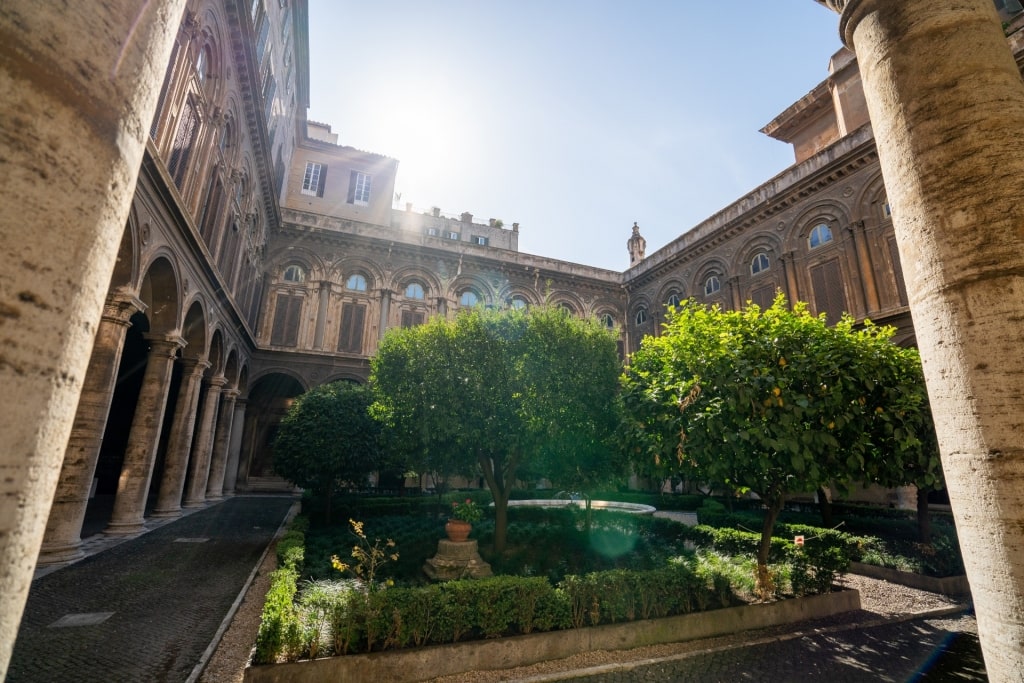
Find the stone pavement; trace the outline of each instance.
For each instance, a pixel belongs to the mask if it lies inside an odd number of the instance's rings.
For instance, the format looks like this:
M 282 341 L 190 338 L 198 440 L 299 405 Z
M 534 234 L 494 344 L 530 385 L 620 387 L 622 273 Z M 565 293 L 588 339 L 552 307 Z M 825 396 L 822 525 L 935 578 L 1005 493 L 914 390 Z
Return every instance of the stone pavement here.
M 760 637 L 749 634 L 726 638 L 725 645 L 710 641 L 685 654 L 598 666 L 559 673 L 506 679 L 518 683 L 551 683 L 555 681 L 583 683 L 652 683 L 656 682 L 721 683 L 740 681 L 783 683 L 825 682 L 834 683 L 918 682 L 923 683 L 983 683 L 987 680 L 974 618 L 971 614 L 956 613 L 948 615 L 897 620 L 876 620 L 871 623 L 830 625 L 831 619 L 801 623 L 797 632 Z
M 32 586 L 6 679 L 7 683 L 71 681 L 80 682 L 183 682 L 190 677 L 294 502 L 290 497 L 234 497 L 164 525 L 145 534 L 36 579 Z

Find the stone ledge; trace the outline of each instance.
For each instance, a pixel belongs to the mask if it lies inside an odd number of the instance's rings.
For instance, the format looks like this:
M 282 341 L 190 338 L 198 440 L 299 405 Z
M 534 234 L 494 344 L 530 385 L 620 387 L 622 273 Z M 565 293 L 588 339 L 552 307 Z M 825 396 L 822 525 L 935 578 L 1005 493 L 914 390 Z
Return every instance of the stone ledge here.
M 970 595 L 970 587 L 966 576 L 962 575 L 940 578 L 857 562 L 851 562 L 849 572 L 872 578 L 879 579 L 916 589 L 949 596 Z
M 244 677 L 246 683 L 325 683 L 337 681 L 377 680 L 392 683 L 410 683 L 469 671 L 513 668 L 563 658 L 588 651 L 628 649 L 650 645 L 696 640 L 823 617 L 860 609 L 860 594 L 855 589 L 827 594 L 695 613 L 658 619 L 451 644 L 367 654 L 342 656 L 293 663 L 247 667 Z

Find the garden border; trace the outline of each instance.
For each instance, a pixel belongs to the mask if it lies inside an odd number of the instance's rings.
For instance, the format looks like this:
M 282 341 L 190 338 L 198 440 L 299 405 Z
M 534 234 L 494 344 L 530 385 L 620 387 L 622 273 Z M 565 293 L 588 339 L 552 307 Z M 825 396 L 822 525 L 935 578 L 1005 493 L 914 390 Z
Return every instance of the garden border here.
M 528 665 L 597 650 L 620 650 L 651 645 L 695 640 L 830 616 L 861 608 L 860 593 L 855 590 L 844 590 L 826 594 L 781 600 L 773 603 L 745 605 L 663 618 L 494 639 L 365 654 L 340 656 L 300 662 L 246 667 L 244 678 L 245 683 L 324 683 L 337 681 L 380 680 L 395 683 L 408 683 L 477 670 L 502 669 Z
M 949 596 L 969 595 L 971 591 L 966 575 L 958 575 L 941 578 L 858 562 L 851 562 L 849 572 L 871 578 L 879 579 L 916 589 Z

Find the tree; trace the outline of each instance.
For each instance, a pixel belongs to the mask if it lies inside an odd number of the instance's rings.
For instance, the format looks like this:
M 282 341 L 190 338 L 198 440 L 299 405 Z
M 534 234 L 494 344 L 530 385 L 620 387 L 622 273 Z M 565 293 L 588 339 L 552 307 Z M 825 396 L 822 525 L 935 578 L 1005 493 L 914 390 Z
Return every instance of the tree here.
M 274 469 L 284 478 L 322 498 L 326 505 L 326 518 L 330 520 L 332 494 L 341 483 L 363 482 L 369 474 L 384 467 L 380 442 L 381 427 L 369 412 L 373 394 L 366 387 L 344 382 L 336 382 L 317 387 L 298 397 L 280 423 L 274 443 Z
M 585 458 L 589 463 L 610 462 L 610 439 L 617 423 L 616 399 L 617 377 L 621 369 L 613 335 L 596 320 L 580 320 L 557 308 L 538 307 L 527 310 L 496 311 L 479 308 L 460 312 L 453 321 L 438 317 L 420 326 L 388 331 L 371 363 L 371 383 L 376 395 L 375 412 L 388 426 L 390 444 L 416 463 L 451 471 L 482 474 L 492 494 L 495 506 L 495 550 L 504 551 L 507 526 L 507 502 L 521 469 L 556 462 L 568 470 Z
M 890 340 L 893 330 L 868 323 L 856 330 L 849 316 L 829 328 L 823 316 L 812 317 L 801 302 L 790 310 L 781 294 L 767 310 L 751 305 L 741 311 L 723 311 L 690 301 L 671 313 L 662 336 L 645 338 L 623 377 L 623 397 L 628 423 L 624 436 L 634 457 L 659 462 L 674 458 L 704 481 L 758 494 L 766 509 L 757 557 L 759 590 L 767 594 L 771 589 L 767 565 L 772 529 L 787 495 L 850 482 L 884 470 L 878 459 L 896 457 L 909 443 L 928 439 L 919 432 L 929 421 L 917 415 L 928 403 L 895 400 L 924 390 L 917 376 L 899 364 L 913 357 L 895 352 Z

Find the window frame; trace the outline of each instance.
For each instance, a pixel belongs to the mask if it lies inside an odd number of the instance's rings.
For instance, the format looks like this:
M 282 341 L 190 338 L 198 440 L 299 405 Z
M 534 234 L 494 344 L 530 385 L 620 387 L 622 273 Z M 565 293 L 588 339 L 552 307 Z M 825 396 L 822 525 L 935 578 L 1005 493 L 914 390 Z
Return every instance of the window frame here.
M 808 234 L 807 242 L 809 249 L 817 249 L 822 247 L 835 241 L 834 230 L 826 223 L 822 222 L 815 225 Z
M 320 162 L 307 160 L 305 168 L 300 193 L 307 196 L 323 197 L 327 165 Z
M 294 284 L 300 284 L 306 282 L 306 269 L 302 266 L 298 264 L 289 264 L 282 270 L 282 281 Z M 297 273 L 297 277 L 290 277 L 288 273 Z
M 704 287 L 704 292 L 705 296 L 713 296 L 721 291 L 721 278 L 717 273 L 712 273 L 705 278 Z
M 771 260 L 766 251 L 758 251 L 752 258 L 750 264 L 750 274 L 753 276 L 759 275 L 767 272 L 771 266 Z
M 410 281 L 403 290 L 403 296 L 406 298 L 421 301 L 425 300 L 426 296 L 426 289 L 424 285 L 418 281 Z
M 367 278 L 360 273 L 352 273 L 346 280 L 345 286 L 347 290 L 352 291 L 363 292 L 367 292 L 368 283 Z

